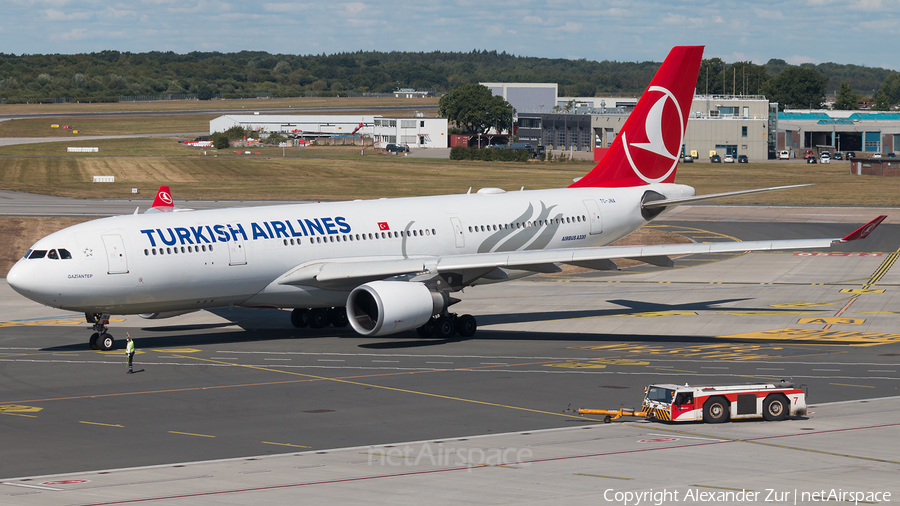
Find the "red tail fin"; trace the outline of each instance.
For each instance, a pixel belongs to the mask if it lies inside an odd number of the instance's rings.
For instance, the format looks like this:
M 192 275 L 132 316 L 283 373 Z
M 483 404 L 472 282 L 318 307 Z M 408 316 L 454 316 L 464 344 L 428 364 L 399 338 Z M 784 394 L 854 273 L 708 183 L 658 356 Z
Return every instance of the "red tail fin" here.
M 569 187 L 620 187 L 639 186 L 658 182 L 673 183 L 696 84 L 704 46 L 679 46 L 672 49 L 624 125 L 611 147 L 593 170 Z
M 174 202 L 170 190 L 168 186 L 161 186 L 159 189 L 154 201 L 152 207 L 161 211 L 170 211 L 174 210 Z

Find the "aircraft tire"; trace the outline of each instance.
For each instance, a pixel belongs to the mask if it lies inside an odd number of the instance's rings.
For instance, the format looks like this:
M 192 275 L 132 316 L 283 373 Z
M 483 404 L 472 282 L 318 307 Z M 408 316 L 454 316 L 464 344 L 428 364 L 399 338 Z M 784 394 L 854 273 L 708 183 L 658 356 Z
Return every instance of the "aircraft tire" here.
M 426 322 L 426 324 L 417 328 L 416 331 L 418 336 L 424 338 L 428 338 L 433 337 L 433 330 L 428 328 L 429 326 Z
M 452 318 L 443 315 L 442 317 L 438 318 L 434 325 L 434 333 L 436 337 L 443 338 L 448 338 L 452 336 L 456 333 L 456 327 Z
M 319 329 L 323 328 L 328 325 L 329 321 L 328 312 L 328 308 L 315 308 L 310 310 L 309 319 L 308 318 L 309 327 L 315 329 Z
M 309 310 L 304 308 L 294 308 L 291 313 L 291 322 L 294 327 L 299 328 L 303 328 L 309 326 Z
M 113 336 L 107 333 L 104 333 L 99 336 L 98 345 L 101 351 L 109 351 L 114 349 L 115 343 Z
M 94 332 L 91 336 L 89 340 L 89 344 L 91 349 L 94 350 L 99 350 L 100 348 L 99 343 L 98 343 L 100 335 L 99 334 L 99 333 Z
M 345 307 L 333 307 L 329 312 L 329 319 L 331 323 L 334 327 L 339 328 L 346 327 L 349 323 L 349 322 Z
M 475 334 L 477 327 L 476 319 L 471 315 L 466 314 L 457 318 L 455 324 L 457 333 L 462 337 L 470 337 Z

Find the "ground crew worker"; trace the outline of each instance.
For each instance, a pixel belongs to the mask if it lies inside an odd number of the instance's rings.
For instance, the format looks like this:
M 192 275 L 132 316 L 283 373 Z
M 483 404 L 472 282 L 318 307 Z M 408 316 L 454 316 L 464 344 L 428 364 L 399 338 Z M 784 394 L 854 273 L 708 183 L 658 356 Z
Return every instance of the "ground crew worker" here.
M 135 353 L 135 346 L 133 340 L 128 336 L 127 338 L 126 353 L 128 369 L 127 373 L 132 375 L 133 371 L 132 361 Z

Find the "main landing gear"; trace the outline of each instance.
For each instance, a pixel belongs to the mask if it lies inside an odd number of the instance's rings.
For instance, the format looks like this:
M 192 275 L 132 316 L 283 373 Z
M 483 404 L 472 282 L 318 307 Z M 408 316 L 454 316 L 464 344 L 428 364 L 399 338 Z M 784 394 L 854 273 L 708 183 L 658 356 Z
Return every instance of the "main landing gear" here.
M 329 324 L 339 328 L 346 327 L 349 323 L 345 307 L 333 307 L 331 308 L 315 308 L 311 309 L 301 308 L 294 308 L 291 314 L 291 322 L 294 327 L 300 328 L 309 327 L 315 329 L 323 328 Z
M 114 348 L 115 341 L 112 335 L 107 333 L 110 315 L 97 313 L 85 313 L 86 320 L 93 325 L 94 332 L 91 336 L 89 342 L 91 349 L 96 350 L 108 351 Z
M 418 335 L 424 338 L 431 337 L 448 338 L 458 333 L 461 337 L 470 337 L 475 334 L 477 327 L 476 319 L 471 315 L 467 314 L 459 316 L 454 313 L 446 313 L 433 317 L 424 325 L 416 329 Z

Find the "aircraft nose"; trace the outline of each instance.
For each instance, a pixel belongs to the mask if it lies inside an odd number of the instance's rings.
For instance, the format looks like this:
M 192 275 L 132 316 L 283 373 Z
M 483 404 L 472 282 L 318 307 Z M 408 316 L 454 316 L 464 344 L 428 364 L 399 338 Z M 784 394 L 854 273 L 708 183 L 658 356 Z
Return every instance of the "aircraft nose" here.
M 27 264 L 25 260 L 20 260 L 11 268 L 6 277 L 8 285 L 14 290 L 20 294 L 32 300 L 38 300 L 39 291 L 38 280 L 30 265 Z

